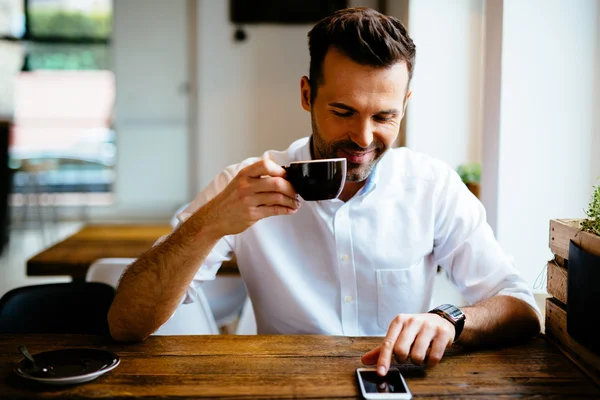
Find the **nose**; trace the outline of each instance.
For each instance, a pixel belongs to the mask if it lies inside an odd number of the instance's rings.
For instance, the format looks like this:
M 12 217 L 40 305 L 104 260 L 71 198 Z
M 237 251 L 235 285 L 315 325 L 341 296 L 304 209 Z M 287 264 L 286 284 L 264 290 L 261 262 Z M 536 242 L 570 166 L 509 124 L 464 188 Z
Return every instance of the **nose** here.
M 358 120 L 356 125 L 354 126 L 350 135 L 350 139 L 356 144 L 362 148 L 368 148 L 373 141 L 373 127 L 370 119 L 368 118 Z

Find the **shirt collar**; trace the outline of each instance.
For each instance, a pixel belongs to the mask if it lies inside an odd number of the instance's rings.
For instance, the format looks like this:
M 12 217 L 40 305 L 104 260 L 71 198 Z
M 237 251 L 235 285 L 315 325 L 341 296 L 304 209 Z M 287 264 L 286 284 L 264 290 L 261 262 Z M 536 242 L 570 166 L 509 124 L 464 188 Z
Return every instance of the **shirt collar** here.
M 357 196 L 361 196 L 366 195 L 372 192 L 376 187 L 377 178 L 379 169 L 379 166 L 381 162 L 381 158 L 375 165 L 372 170 L 368 177 L 365 184 L 357 194 Z
M 295 161 L 313 160 L 311 146 L 312 148 L 312 136 L 311 134 L 306 142 L 300 149 L 298 153 L 299 158 Z

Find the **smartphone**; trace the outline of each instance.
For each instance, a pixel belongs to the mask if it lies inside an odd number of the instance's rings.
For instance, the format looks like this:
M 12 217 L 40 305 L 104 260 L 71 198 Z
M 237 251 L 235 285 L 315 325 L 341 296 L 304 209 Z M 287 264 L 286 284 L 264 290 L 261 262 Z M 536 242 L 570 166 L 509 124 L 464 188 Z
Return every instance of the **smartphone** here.
M 382 377 L 378 375 L 375 368 L 358 368 L 356 371 L 359 384 L 363 397 L 368 400 L 373 399 L 385 400 L 383 399 L 397 400 L 412 399 L 412 395 L 403 377 L 397 368 L 390 368 L 386 376 Z

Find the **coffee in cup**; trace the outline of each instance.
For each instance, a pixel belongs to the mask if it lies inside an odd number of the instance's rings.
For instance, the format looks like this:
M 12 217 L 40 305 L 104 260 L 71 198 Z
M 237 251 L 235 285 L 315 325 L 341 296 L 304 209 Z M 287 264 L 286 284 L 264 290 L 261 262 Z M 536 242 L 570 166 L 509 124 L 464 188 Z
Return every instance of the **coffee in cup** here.
M 289 166 L 282 167 L 286 170 L 286 178 L 292 185 L 298 194 L 306 201 L 328 200 L 337 198 L 341 192 L 345 184 L 347 164 L 345 158 L 336 158 L 332 159 L 323 159 L 291 162 Z

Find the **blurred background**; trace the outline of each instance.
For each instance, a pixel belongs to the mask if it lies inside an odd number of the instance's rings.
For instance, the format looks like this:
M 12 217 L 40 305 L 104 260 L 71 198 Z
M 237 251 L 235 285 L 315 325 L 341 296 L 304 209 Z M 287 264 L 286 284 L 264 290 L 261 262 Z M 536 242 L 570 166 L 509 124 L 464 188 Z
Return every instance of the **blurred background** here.
M 428 153 L 455 167 L 482 201 L 497 238 L 536 291 L 546 292 L 538 277 L 552 255 L 547 243 L 550 218 L 582 218 L 600 170 L 600 0 L 376 0 L 372 1 L 100 0 L 0 0 L 0 135 L 2 158 L 0 212 L 4 263 L 15 265 L 89 222 L 165 222 L 228 165 L 271 149 L 285 149 L 293 140 L 310 134 L 310 116 L 300 108 L 299 81 L 309 68 L 307 34 L 319 15 L 348 6 L 368 6 L 402 19 L 417 45 L 417 58 L 410 102 L 397 145 Z M 7 271 L 1 278 L 17 282 Z M 26 278 L 20 263 L 18 277 Z

